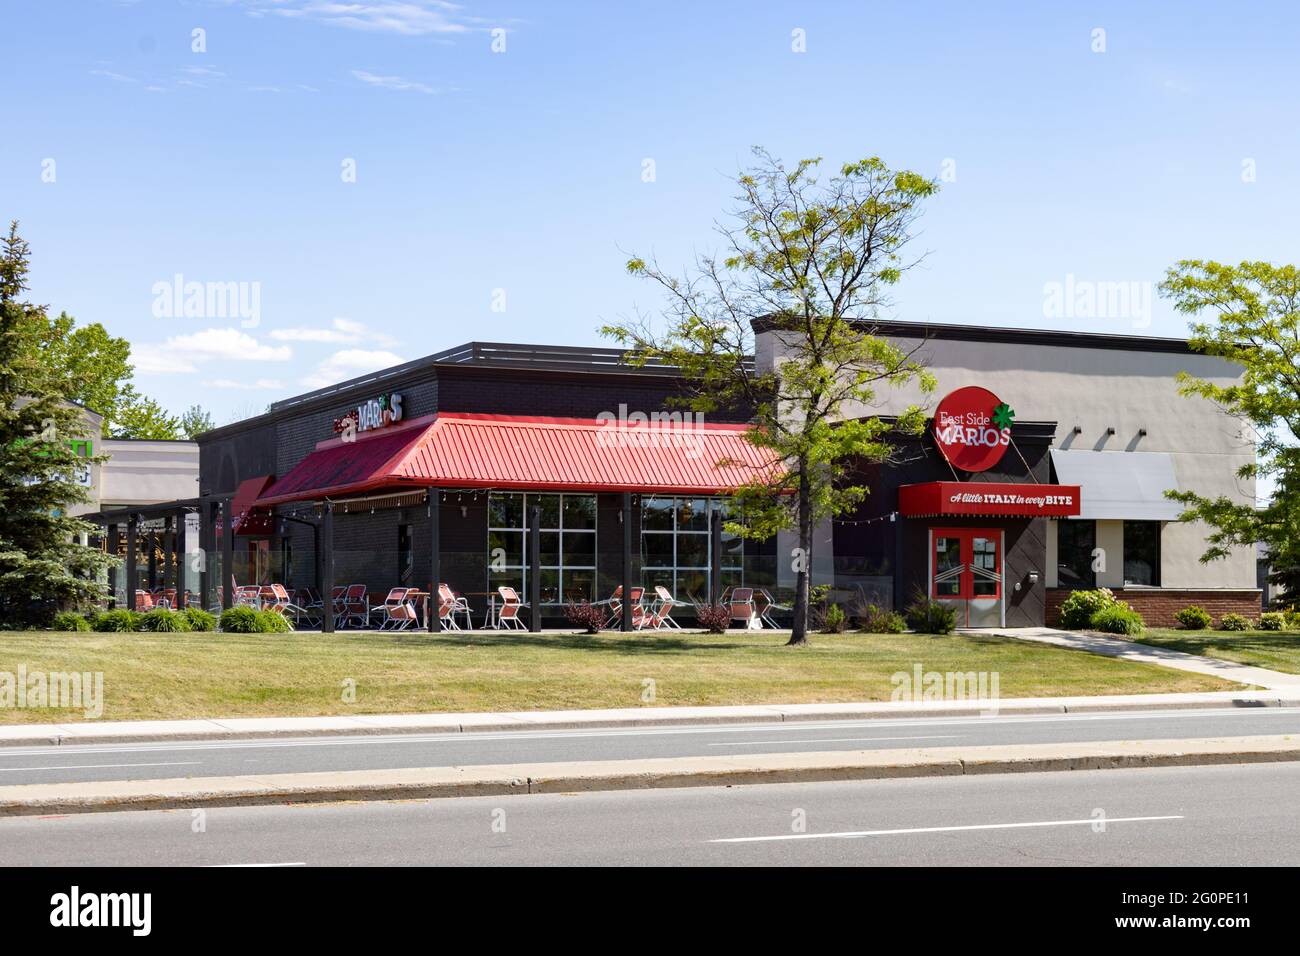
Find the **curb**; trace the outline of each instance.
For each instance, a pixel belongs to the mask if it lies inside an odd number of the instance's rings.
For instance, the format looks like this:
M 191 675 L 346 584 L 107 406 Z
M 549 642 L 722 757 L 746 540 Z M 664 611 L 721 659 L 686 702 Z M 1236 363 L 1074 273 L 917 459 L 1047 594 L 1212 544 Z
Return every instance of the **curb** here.
M 278 718 L 235 718 L 145 721 L 91 722 L 45 725 L 0 725 L 0 747 L 78 745 L 211 740 L 308 738 L 312 737 L 665 727 L 694 725 L 955 717 L 988 715 L 1023 716 L 1189 709 L 1231 709 L 1300 706 L 1300 694 L 1271 690 L 998 700 L 992 709 L 987 701 L 918 703 L 868 702 L 859 703 L 685 707 L 492 713 L 378 715 Z
M 1300 761 L 1300 736 L 1280 736 L 939 748 L 904 750 L 665 758 L 624 761 L 601 761 L 173 779 L 0 786 L 0 817 L 172 809 L 535 794 L 949 776 Z

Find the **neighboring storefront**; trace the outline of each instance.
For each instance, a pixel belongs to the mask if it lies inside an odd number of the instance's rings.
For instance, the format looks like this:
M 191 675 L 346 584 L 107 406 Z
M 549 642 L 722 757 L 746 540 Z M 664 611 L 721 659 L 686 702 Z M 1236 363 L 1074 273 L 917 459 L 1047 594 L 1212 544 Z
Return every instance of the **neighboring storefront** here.
M 730 491 L 768 466 L 745 437 L 745 411 L 698 419 L 673 405 L 682 385 L 672 368 L 622 366 L 619 350 L 472 344 L 277 403 L 263 415 L 200 436 L 200 496 L 175 504 L 199 516 L 209 568 L 229 567 L 235 584 L 283 583 L 292 588 L 361 584 L 379 599 L 391 587 L 447 582 L 480 611 L 500 584 L 538 597 L 547 614 L 559 615 L 566 602 L 606 598 L 625 581 L 664 587 L 681 601 L 711 601 L 725 586 L 755 586 L 786 596 L 794 580 L 792 535 L 751 542 L 724 533 Z M 1203 565 L 1204 528 L 1177 521 L 1180 509 L 1164 492 L 1180 488 L 1252 502 L 1253 486 L 1235 475 L 1255 452 L 1238 424 L 1209 403 L 1177 394 L 1178 371 L 1230 383 L 1238 372 L 1224 362 L 1192 353 L 1183 341 L 1146 337 L 889 323 L 876 331 L 918 352 L 940 383 L 937 397 L 901 390 L 856 414 L 896 414 L 916 400 L 935 408 L 924 436 L 899 438 L 894 461 L 860 466 L 857 478 L 872 490 L 857 512 L 818 527 L 811 571 L 851 612 L 870 603 L 899 608 L 918 592 L 955 604 L 963 625 L 991 627 L 1051 623 L 1064 596 L 1077 587 L 1110 586 L 1154 623 L 1167 623 L 1179 608 L 1197 602 L 1215 614 L 1259 609 L 1254 552 Z M 775 332 L 759 328 L 755 362 L 769 367 L 781 354 Z
M 842 593 L 862 592 L 878 603 L 902 604 L 918 592 L 956 604 L 960 618 L 974 626 L 1053 624 L 1063 598 L 1074 588 L 1108 587 L 1139 610 L 1150 624 L 1172 624 L 1176 611 L 1195 602 L 1217 616 L 1230 611 L 1257 615 L 1260 605 L 1254 549 L 1244 548 L 1226 560 L 1204 563 L 1205 527 L 1178 521 L 1182 507 L 1165 496 L 1167 490 L 1187 490 L 1253 504 L 1254 482 L 1237 478 L 1238 468 L 1254 461 L 1254 447 L 1240 423 L 1207 401 L 1178 394 L 1179 371 L 1225 384 L 1236 381 L 1240 371 L 1222 360 L 1193 353 L 1184 341 L 1149 337 L 883 322 L 875 331 L 916 352 L 940 383 L 937 400 L 909 389 L 884 396 L 873 414 L 899 413 L 912 401 L 934 406 L 932 425 L 920 440 L 900 440 L 896 461 L 863 475 L 873 492 L 857 513 L 822 529 L 833 565 L 819 570 Z M 781 351 L 776 332 L 759 333 L 759 362 L 776 362 Z

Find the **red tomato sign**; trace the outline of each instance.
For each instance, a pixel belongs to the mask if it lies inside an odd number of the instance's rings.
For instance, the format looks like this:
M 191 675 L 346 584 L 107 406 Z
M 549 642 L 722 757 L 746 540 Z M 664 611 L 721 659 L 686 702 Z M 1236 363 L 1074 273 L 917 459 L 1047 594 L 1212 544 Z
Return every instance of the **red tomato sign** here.
M 999 462 L 1009 446 L 1014 412 L 993 393 L 981 387 L 969 386 L 953 391 L 940 401 L 935 413 L 933 425 L 935 439 L 941 453 L 954 468 L 970 472 L 981 472 L 993 467 Z

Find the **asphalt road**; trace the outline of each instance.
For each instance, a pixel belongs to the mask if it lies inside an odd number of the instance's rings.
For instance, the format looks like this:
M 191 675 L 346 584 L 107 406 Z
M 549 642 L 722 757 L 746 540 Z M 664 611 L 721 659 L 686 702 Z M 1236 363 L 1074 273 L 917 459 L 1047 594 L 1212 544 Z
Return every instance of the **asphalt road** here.
M 1250 708 L 1237 710 L 1153 711 L 1139 713 L 939 718 L 588 730 L 524 731 L 430 735 L 352 736 L 291 739 L 0 748 L 0 785 L 101 780 L 144 779 L 508 763 L 901 748 L 1285 734 L 1300 732 L 1300 709 Z
M 269 807 L 84 814 L 64 817 L 0 819 L 0 866 L 47 865 L 757 865 L 1300 865 L 1300 830 L 1293 799 L 1300 785 L 1300 764 L 1276 764 L 1019 774 L 826 783 Z

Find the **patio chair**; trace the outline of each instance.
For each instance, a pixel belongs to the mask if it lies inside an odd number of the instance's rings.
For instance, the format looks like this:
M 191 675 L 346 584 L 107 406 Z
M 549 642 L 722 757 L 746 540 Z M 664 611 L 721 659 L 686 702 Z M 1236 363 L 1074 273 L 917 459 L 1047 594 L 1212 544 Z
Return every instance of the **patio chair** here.
M 778 604 L 768 591 L 764 589 L 757 589 L 755 593 L 759 605 L 758 612 L 761 621 L 774 629 L 780 629 L 780 625 L 772 616 L 773 612 L 780 613 L 793 613 L 793 606 Z
M 137 590 L 135 593 L 135 609 L 140 612 L 146 612 L 152 610 L 157 606 L 152 594 L 145 590 Z
M 384 618 L 380 625 L 379 630 L 403 630 L 413 625 L 417 619 L 416 611 L 408 596 L 413 588 L 398 587 L 390 589 L 383 604 L 378 606 L 377 610 L 383 612 Z
M 365 628 L 369 623 L 370 609 L 368 592 L 364 584 L 354 584 L 347 586 L 341 599 L 336 605 L 336 614 L 340 627 L 347 627 L 349 622 L 353 622 L 357 628 Z
M 655 588 L 657 611 L 659 618 L 659 626 L 665 629 L 682 630 L 681 626 L 672 618 L 671 613 L 674 608 L 692 606 L 685 602 L 678 602 L 664 586 L 658 584 Z
M 277 611 L 287 618 L 291 616 L 296 626 L 304 618 L 315 627 L 319 624 L 319 620 L 309 610 L 293 601 L 287 589 L 282 584 L 274 584 L 263 590 L 270 590 L 269 603 L 264 603 L 264 606 Z
M 726 604 L 730 613 L 731 622 L 742 621 L 747 629 L 755 627 L 757 615 L 754 599 L 754 588 L 736 587 L 731 589 Z M 757 626 L 761 628 L 761 621 Z
M 457 614 L 463 615 L 465 620 L 465 629 L 473 630 L 472 619 L 472 613 L 467 599 L 453 591 L 446 583 L 440 583 L 437 588 L 438 597 L 439 617 L 445 623 L 449 623 L 452 629 L 462 630 L 455 620 Z
M 633 587 L 630 595 L 631 611 L 633 628 L 638 630 L 637 623 L 646 609 L 641 603 L 645 592 L 644 587 Z M 622 599 L 622 586 L 617 589 L 611 601 L 612 613 L 605 627 L 611 627 L 621 622 L 622 618 L 624 603 Z
M 234 593 L 234 606 L 246 606 L 259 607 L 261 589 L 258 585 L 236 586 Z
M 498 612 L 495 624 L 497 629 L 506 629 L 527 630 L 526 626 L 519 616 L 519 610 L 525 606 L 513 588 L 506 586 L 501 586 L 497 589 L 503 603 Z
M 610 598 L 602 601 L 594 602 L 593 606 L 604 606 L 609 608 L 610 613 L 605 622 L 605 627 L 609 627 L 619 618 L 621 611 L 621 603 L 623 588 L 621 584 L 615 588 Z

